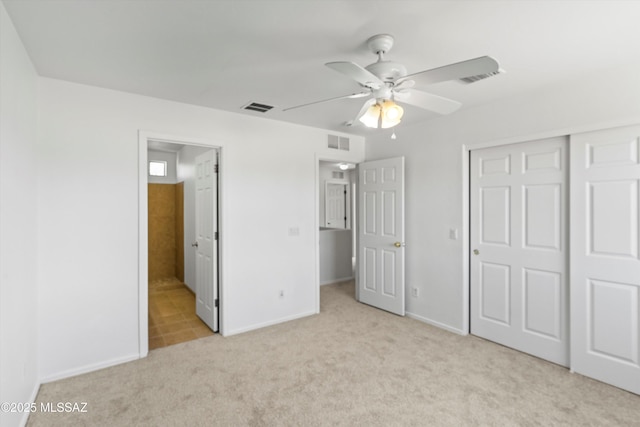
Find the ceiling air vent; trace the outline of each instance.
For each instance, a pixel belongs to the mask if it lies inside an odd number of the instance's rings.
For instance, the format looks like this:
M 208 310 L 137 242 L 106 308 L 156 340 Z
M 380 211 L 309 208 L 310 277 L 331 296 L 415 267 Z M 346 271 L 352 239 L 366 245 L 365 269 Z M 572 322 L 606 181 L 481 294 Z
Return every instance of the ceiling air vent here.
M 275 107 L 268 105 L 260 103 L 252 102 L 243 107 L 243 109 L 263 113 L 265 113 L 269 111 Z
M 343 137 L 335 135 L 328 135 L 328 148 L 337 149 L 348 151 L 350 150 L 350 142 L 348 137 Z
M 500 69 L 499 70 L 489 73 L 466 77 L 459 79 L 461 81 L 465 83 L 473 83 L 505 72 L 503 71 L 505 70 Z

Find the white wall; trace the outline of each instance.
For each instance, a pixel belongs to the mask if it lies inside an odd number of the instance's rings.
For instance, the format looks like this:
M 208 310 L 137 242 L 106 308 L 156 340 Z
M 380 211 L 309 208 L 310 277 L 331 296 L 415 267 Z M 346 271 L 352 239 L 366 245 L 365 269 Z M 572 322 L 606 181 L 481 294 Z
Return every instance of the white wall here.
M 170 152 L 165 152 L 153 150 L 148 150 L 148 161 L 162 161 L 166 162 L 167 166 L 167 175 L 163 177 L 155 176 L 148 176 L 148 182 L 151 183 L 172 184 L 176 184 L 178 182 L 177 177 L 177 157 L 176 153 Z
M 6 12 L 4 5 L 0 4 L 0 217 L 0 402 L 32 402 L 39 386 L 37 335 L 38 305 L 36 262 L 38 255 L 36 232 L 37 192 L 35 152 L 37 129 L 37 74 Z M 6 413 L 0 410 L 0 426 L 11 426 L 25 423 L 27 413 Z
M 258 118 L 44 78 L 40 82 L 39 170 L 39 243 L 42 256 L 39 263 L 41 315 L 42 380 L 58 378 L 138 357 L 138 130 L 212 141 L 221 148 L 221 220 L 222 328 L 227 335 L 315 313 L 317 308 L 316 235 L 316 163 L 318 158 L 333 158 L 336 150 L 328 151 L 326 131 Z M 352 152 L 340 152 L 345 161 L 358 162 L 364 158 L 364 139 L 351 136 Z M 299 236 L 288 236 L 291 227 L 299 229 Z
M 561 135 L 577 129 L 586 130 L 618 124 L 627 124 L 640 119 L 640 65 L 611 70 L 604 70 L 595 75 L 577 76 L 572 80 L 530 94 L 509 99 L 486 106 L 461 111 L 452 115 L 414 126 L 399 126 L 398 139 L 394 141 L 382 136 L 367 139 L 366 152 L 367 161 L 401 155 L 406 156 L 406 215 L 407 257 L 406 261 L 407 311 L 418 318 L 453 330 L 465 331 L 464 311 L 468 310 L 463 300 L 463 241 L 449 239 L 449 228 L 463 229 L 462 171 L 462 145 L 509 139 L 522 141 L 540 136 Z M 419 298 L 413 298 L 408 291 L 413 285 L 420 289 Z
M 184 182 L 184 282 L 194 293 L 196 289 L 196 261 L 195 252 L 191 246 L 192 243 L 196 241 L 195 218 L 195 197 L 196 187 L 195 164 L 195 157 L 209 150 L 208 148 L 186 145 L 177 154 L 177 182 Z
M 320 285 L 324 285 L 352 279 L 354 275 L 352 260 L 353 231 L 346 229 L 328 229 L 319 232 L 319 246 L 320 250 L 319 254 L 319 258 L 320 274 L 319 272 Z

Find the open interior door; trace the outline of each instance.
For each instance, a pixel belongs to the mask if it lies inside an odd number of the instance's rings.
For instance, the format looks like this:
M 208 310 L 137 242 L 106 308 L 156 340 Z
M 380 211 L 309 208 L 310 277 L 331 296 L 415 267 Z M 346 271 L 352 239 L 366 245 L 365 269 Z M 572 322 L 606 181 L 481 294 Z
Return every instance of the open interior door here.
M 196 240 L 194 244 L 196 251 L 196 313 L 214 332 L 218 331 L 217 282 L 218 278 L 217 265 L 217 185 L 217 164 L 216 160 L 217 154 L 214 149 L 196 157 Z
M 358 298 L 360 302 L 403 316 L 405 312 L 405 285 L 404 258 L 405 254 L 404 225 L 404 156 L 358 164 L 358 201 L 359 208 L 358 251 Z

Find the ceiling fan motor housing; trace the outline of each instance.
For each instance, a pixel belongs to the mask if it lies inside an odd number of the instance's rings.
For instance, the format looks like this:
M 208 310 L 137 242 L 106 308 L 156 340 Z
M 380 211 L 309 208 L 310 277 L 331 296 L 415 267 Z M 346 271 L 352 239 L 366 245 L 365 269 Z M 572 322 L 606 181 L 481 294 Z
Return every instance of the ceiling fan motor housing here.
M 367 41 L 367 45 L 371 51 L 375 54 L 386 53 L 391 49 L 394 43 L 394 37 L 389 34 L 380 34 L 370 37 Z

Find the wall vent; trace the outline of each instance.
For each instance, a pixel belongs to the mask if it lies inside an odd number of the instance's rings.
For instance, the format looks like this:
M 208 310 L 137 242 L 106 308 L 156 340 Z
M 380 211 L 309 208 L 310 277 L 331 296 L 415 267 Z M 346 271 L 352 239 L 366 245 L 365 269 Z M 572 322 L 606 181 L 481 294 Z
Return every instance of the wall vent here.
M 269 105 L 263 104 L 262 103 L 250 102 L 250 103 L 242 107 L 244 110 L 257 111 L 255 112 L 265 113 L 269 111 L 275 107 Z
M 335 135 L 328 135 L 328 148 L 334 149 L 338 149 L 346 151 L 350 151 L 350 141 L 348 137 L 344 137 Z
M 340 171 L 332 171 L 332 178 L 335 179 L 344 179 L 344 172 Z
M 466 77 L 459 79 L 461 81 L 468 84 L 472 83 L 491 77 L 505 72 L 501 69 L 497 70 L 497 71 L 489 73 L 472 76 Z

